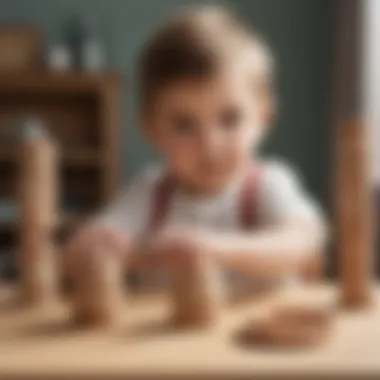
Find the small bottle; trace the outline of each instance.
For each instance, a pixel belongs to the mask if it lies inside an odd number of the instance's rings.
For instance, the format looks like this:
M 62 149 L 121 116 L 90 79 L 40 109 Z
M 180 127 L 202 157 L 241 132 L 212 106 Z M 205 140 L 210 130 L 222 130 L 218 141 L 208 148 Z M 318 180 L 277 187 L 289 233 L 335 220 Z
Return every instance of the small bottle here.
M 104 47 L 101 41 L 101 38 L 97 30 L 97 26 L 93 19 L 81 17 L 77 16 L 72 18 L 69 23 L 69 43 L 75 56 L 75 62 L 77 67 L 82 70 L 92 72 L 104 69 L 105 63 L 105 54 Z
M 104 53 L 99 40 L 95 35 L 88 35 L 86 40 L 84 41 L 82 53 L 82 66 L 85 70 L 93 72 L 96 71 L 101 71 L 104 67 Z
M 48 137 L 41 121 L 37 119 L 29 119 L 22 127 L 22 140 L 20 146 L 19 209 L 20 235 L 20 250 L 19 254 L 22 298 L 28 303 L 34 305 L 53 300 L 57 295 L 58 288 L 57 279 L 57 269 L 54 245 L 52 239 L 56 218 L 57 188 L 57 154 L 55 145 Z
M 66 45 L 62 43 L 58 43 L 52 47 L 48 53 L 48 65 L 50 69 L 61 72 L 67 71 L 72 69 L 73 63 L 73 59 L 72 54 L 69 49 Z

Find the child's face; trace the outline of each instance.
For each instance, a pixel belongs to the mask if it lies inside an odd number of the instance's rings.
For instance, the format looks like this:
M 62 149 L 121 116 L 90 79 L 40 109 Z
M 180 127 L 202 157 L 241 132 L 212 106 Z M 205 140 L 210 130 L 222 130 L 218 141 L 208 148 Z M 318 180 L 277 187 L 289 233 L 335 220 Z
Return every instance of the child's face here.
M 166 162 L 183 183 L 195 191 L 214 191 L 223 187 L 239 169 L 243 168 L 250 160 L 252 152 L 256 149 L 262 138 L 265 127 L 259 101 L 255 100 L 251 85 L 245 76 L 231 73 L 227 75 L 220 75 L 209 81 L 186 81 L 169 86 L 159 93 L 155 108 L 146 120 L 147 127 L 151 132 L 155 143 L 165 158 Z

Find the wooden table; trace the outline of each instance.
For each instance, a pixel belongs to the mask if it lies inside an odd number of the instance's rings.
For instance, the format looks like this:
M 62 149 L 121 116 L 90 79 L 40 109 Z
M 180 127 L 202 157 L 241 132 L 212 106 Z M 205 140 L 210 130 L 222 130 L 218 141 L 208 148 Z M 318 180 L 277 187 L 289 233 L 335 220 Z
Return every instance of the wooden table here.
M 237 332 L 248 320 L 258 318 L 279 296 L 265 297 L 245 305 L 236 306 L 226 311 L 219 326 L 208 332 L 173 331 L 166 322 L 168 318 L 168 309 L 162 298 L 146 299 L 131 299 L 125 310 L 125 324 L 110 331 L 85 331 L 70 326 L 67 306 L 60 305 L 41 311 L 21 310 L 11 303 L 13 292 L 0 287 L 0 378 L 33 378 L 38 379 L 75 377 L 107 379 L 115 378 L 132 379 L 178 379 L 222 378 L 226 379 L 255 378 L 322 378 L 327 375 L 337 378 L 361 378 L 365 375 L 380 378 L 380 287 L 376 295 L 376 304 L 370 311 L 357 313 L 339 312 L 329 339 L 322 346 L 313 349 L 296 351 L 241 346 L 234 338 Z M 335 296 L 333 287 L 321 286 L 304 290 L 301 295 L 309 300 L 327 299 L 333 300 Z

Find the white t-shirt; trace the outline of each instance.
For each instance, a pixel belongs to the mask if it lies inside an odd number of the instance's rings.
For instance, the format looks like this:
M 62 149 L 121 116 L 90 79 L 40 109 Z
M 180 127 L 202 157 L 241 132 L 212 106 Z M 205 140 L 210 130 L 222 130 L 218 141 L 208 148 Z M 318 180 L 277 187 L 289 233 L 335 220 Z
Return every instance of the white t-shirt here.
M 288 166 L 279 161 L 267 161 L 261 163 L 261 175 L 254 205 L 260 226 L 271 226 L 280 225 L 294 219 L 307 221 L 321 219 L 321 211 L 317 205 L 304 188 L 296 172 Z M 164 222 L 166 227 L 188 225 L 201 228 L 216 229 L 224 231 L 235 231 L 241 229 L 241 218 L 239 214 L 239 191 L 242 179 L 235 181 L 218 194 L 211 197 L 202 197 L 185 194 L 178 188 L 173 194 L 167 216 Z M 148 226 L 151 212 L 154 190 L 165 169 L 163 165 L 156 165 L 150 167 L 134 180 L 124 192 L 98 216 L 97 222 L 103 226 L 136 235 L 143 234 Z

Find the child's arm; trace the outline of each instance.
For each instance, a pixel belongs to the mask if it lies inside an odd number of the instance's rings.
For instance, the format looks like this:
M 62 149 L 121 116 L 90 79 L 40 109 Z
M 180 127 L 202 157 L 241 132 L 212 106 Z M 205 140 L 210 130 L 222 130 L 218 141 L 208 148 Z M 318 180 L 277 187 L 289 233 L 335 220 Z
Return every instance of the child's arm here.
M 131 250 L 134 243 L 135 238 L 141 231 L 144 227 L 149 214 L 151 189 L 160 172 L 160 168 L 150 168 L 141 175 L 121 194 L 103 210 L 83 224 L 69 241 L 65 250 L 70 258 L 79 253 L 90 254 L 96 251 L 118 251 L 124 254 Z
M 294 172 L 286 167 L 277 164 L 269 167 L 257 198 L 259 202 L 258 209 L 261 218 L 264 222 L 263 227 L 258 230 L 230 232 L 204 229 L 195 231 L 191 228 L 177 228 L 167 231 L 155 242 L 156 246 L 163 245 L 165 251 L 170 245 L 177 247 L 177 251 L 183 251 L 190 255 L 198 255 L 209 254 L 223 265 L 235 269 L 261 276 L 276 276 L 296 273 L 303 265 L 307 266 L 310 261 L 322 253 L 327 239 L 327 229 L 322 214 L 317 206 L 302 188 L 301 184 Z
M 311 256 L 319 255 L 323 250 L 326 239 L 326 231 L 322 223 L 300 220 L 280 226 L 266 229 L 258 232 L 248 233 L 238 233 L 230 234 L 210 233 L 206 240 L 212 254 L 224 265 L 231 268 L 257 275 L 270 276 L 275 276 L 283 274 L 293 274 L 310 260 Z
M 189 256 L 197 260 L 204 255 L 209 256 L 224 267 L 255 276 L 266 277 L 275 277 L 283 275 L 291 275 L 297 273 L 313 259 L 322 254 L 327 238 L 327 231 L 322 221 L 293 220 L 295 221 L 279 226 L 251 232 L 221 232 L 209 230 L 194 231 L 190 228 L 172 229 L 154 239 L 155 249 L 163 253 L 157 257 L 168 255 L 167 261 L 175 262 Z
M 248 271 L 254 274 L 265 275 L 273 275 L 293 273 L 308 262 L 313 256 L 321 254 L 326 243 L 327 233 L 323 216 L 318 207 L 303 189 L 302 185 L 294 171 L 283 165 L 274 163 L 268 166 L 257 199 L 259 203 L 256 207 L 264 221 L 264 227 L 257 231 L 228 234 L 211 233 L 208 238 L 212 249 L 225 265 Z

